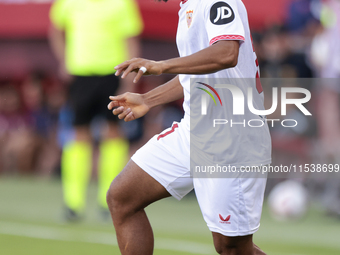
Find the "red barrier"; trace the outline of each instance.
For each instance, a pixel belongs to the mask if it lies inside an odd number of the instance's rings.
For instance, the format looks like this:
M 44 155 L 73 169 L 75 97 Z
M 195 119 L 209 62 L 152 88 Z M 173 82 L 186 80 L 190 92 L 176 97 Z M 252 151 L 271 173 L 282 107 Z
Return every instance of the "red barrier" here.
M 49 22 L 48 15 L 50 4 L 46 3 L 2 4 L 0 2 L 0 38 L 46 38 Z M 174 40 L 177 27 L 179 4 L 179 0 L 170 0 L 166 3 L 160 3 L 154 0 L 138 0 L 145 26 L 143 37 L 146 38 L 166 40 Z M 254 29 L 260 29 L 274 23 L 281 23 L 285 16 L 287 3 L 292 0 L 277 0 L 273 1 L 265 0 L 244 0 L 245 5 L 247 6 L 251 28 Z

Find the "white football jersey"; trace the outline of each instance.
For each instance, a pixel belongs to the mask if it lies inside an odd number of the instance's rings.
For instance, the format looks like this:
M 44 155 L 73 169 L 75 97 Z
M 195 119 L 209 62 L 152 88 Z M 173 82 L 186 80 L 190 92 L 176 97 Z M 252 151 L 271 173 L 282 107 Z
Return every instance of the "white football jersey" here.
M 197 148 L 195 156 L 208 162 L 222 162 L 225 158 L 227 163 L 238 165 L 267 164 L 271 162 L 271 140 L 267 124 L 257 128 L 248 126 L 249 120 L 264 120 L 263 116 L 254 115 L 247 107 L 247 94 L 249 86 L 253 86 L 253 105 L 255 109 L 262 110 L 264 98 L 261 85 L 255 81 L 259 74 L 257 58 L 253 48 L 246 8 L 241 0 L 182 0 L 180 4 L 179 21 L 176 40 L 179 53 L 181 57 L 188 56 L 206 48 L 220 40 L 238 40 L 240 43 L 238 63 L 234 68 L 225 69 L 215 73 L 203 75 L 194 75 L 180 74 L 179 78 L 184 90 L 184 100 L 183 107 L 185 112 L 184 121 L 188 129 L 199 139 L 195 142 L 191 138 L 191 145 Z M 233 98 L 231 92 L 226 89 L 219 89 L 213 84 L 208 85 L 215 87 L 223 103 L 223 109 L 214 107 L 212 100 L 208 106 L 208 114 L 212 114 L 216 119 L 227 119 L 229 123 L 232 121 L 246 124 L 232 127 L 228 124 L 212 128 L 203 116 L 194 115 L 194 121 L 190 122 L 190 102 L 201 103 L 200 99 L 193 100 L 194 95 L 200 98 L 201 90 L 193 90 L 190 84 L 191 78 L 198 80 L 214 79 L 219 80 L 223 79 L 233 83 L 237 78 L 241 81 L 235 83 L 245 96 L 245 110 L 242 116 L 233 114 Z M 225 141 L 223 146 L 218 148 L 211 142 L 204 142 L 209 129 L 215 134 L 219 133 L 221 137 L 216 137 Z M 244 78 L 253 79 L 253 82 L 241 82 Z M 204 157 L 211 155 L 210 160 Z M 196 125 L 201 128 L 192 127 Z M 200 150 L 202 154 L 198 155 Z

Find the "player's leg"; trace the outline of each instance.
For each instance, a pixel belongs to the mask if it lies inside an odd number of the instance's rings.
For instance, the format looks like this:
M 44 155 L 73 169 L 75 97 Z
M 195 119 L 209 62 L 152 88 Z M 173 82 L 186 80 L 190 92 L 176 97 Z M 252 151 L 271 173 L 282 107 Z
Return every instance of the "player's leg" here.
M 115 228 L 117 235 L 118 243 L 121 253 L 124 255 L 132 254 L 137 255 L 137 254 L 148 255 L 153 253 L 154 242 L 152 229 L 144 209 L 149 204 L 166 197 L 170 196 L 167 190 L 158 182 L 138 166 L 132 161 L 132 160 L 131 159 L 124 169 L 113 181 L 107 194 L 107 201 Z
M 93 81 L 93 77 L 75 77 L 70 87 L 69 99 L 72 112 L 74 116 L 73 121 L 75 136 L 73 140 L 66 143 L 63 149 L 61 161 L 61 168 L 64 200 L 65 206 L 69 209 L 67 216 L 70 220 L 79 218 L 77 216 L 83 212 L 85 206 L 87 185 L 89 181 L 92 168 L 92 148 L 89 124 L 93 116 L 92 107 Z
M 242 236 L 232 237 L 228 237 L 221 234 L 220 233 L 212 232 L 214 244 L 216 250 L 218 254 L 229 255 L 253 255 L 254 253 L 252 238 L 252 235 Z
M 253 244 L 254 248 L 254 255 L 266 255 L 266 253 L 261 250 L 257 245 Z
M 259 247 L 254 244 L 253 245 L 252 237 L 253 235 L 242 236 L 234 237 L 228 237 L 223 235 L 219 233 L 214 232 L 212 233 L 213 237 L 214 245 L 217 252 L 217 253 L 225 255 L 265 255 L 265 254 Z
M 121 251 L 123 255 L 134 254 L 139 254 L 148 255 L 153 253 L 153 236 L 151 227 L 144 210 L 146 206 L 153 202 L 171 195 L 179 200 L 193 189 L 193 185 L 188 166 L 189 143 L 183 143 L 187 137 L 183 131 L 183 126 L 179 123 L 175 123 L 173 127 L 168 129 L 163 132 L 163 136 L 155 136 L 145 145 L 133 155 L 131 160 L 124 169 L 113 181 L 108 192 L 107 200 L 117 234 L 118 242 Z

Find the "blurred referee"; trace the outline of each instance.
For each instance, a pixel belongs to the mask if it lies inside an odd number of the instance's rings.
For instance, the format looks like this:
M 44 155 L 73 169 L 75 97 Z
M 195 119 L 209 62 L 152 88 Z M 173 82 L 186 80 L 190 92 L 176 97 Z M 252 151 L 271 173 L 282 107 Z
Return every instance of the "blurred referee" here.
M 92 139 L 89 126 L 93 118 L 98 115 L 103 116 L 107 121 L 106 127 L 101 136 L 99 163 L 99 179 L 98 202 L 102 209 L 107 210 L 106 193 L 113 178 L 123 169 L 128 157 L 128 143 L 122 136 L 117 125 L 117 117 L 107 110 L 107 106 L 110 101 L 108 96 L 116 94 L 119 87 L 119 80 L 114 74 L 114 67 L 127 59 L 135 57 L 139 54 L 139 43 L 137 37 L 141 32 L 143 26 L 138 8 L 134 0 L 57 0 L 52 6 L 50 13 L 51 24 L 50 33 L 50 42 L 54 53 L 59 61 L 61 77 L 70 84 L 69 93 L 69 100 L 74 116 L 73 122 L 75 133 L 75 139 L 64 146 L 61 161 L 64 201 L 67 208 L 67 219 L 72 220 L 78 219 L 82 214 L 85 206 L 87 185 L 91 175 L 92 163 Z M 127 81 L 127 85 L 133 83 Z

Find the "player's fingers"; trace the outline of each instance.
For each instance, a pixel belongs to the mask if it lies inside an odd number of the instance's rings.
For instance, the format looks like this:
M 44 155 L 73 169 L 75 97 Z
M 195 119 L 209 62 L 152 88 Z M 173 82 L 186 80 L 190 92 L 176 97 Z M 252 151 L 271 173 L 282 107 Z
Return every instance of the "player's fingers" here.
M 130 65 L 130 64 L 136 60 L 137 59 L 132 59 L 125 61 L 122 63 L 114 67 L 114 69 L 118 70 L 120 69 L 124 69 Z
M 141 66 L 141 65 L 137 60 L 134 62 L 133 62 L 127 67 L 122 75 L 123 80 L 129 73 L 134 72 L 138 72 L 138 71 Z
M 130 73 L 135 69 L 133 64 L 132 64 L 128 66 L 124 71 L 121 77 L 122 77 L 123 80 L 129 73 Z
M 115 107 L 119 106 L 117 101 L 112 101 L 107 105 L 109 106 L 107 106 L 109 110 L 111 110 Z
M 116 75 L 117 76 L 128 67 L 131 63 L 136 62 L 136 61 L 135 57 L 134 59 L 131 59 L 124 62 L 114 67 L 114 69 L 116 69 L 117 70 Z
M 113 109 L 112 112 L 114 115 L 118 115 L 123 113 L 125 109 L 123 106 L 120 106 L 120 107 Z
M 115 72 L 115 76 L 119 76 L 125 69 L 121 68 L 119 69 L 115 69 L 118 71 Z
M 125 74 L 124 73 L 130 65 L 127 66 L 123 68 L 118 69 L 115 74 L 117 76 L 121 75 L 121 74 Z M 131 73 L 129 72 L 124 76 L 122 75 L 122 78 L 126 78 L 125 77 L 128 73 Z
M 128 114 L 127 115 L 124 119 L 125 122 L 127 122 L 131 121 L 135 119 L 133 112 L 132 111 Z
M 137 83 L 141 77 L 142 77 L 145 72 L 143 70 L 139 69 L 139 71 L 138 71 L 136 76 L 133 81 L 135 83 Z
M 115 96 L 109 96 L 109 99 L 113 101 L 125 101 L 126 97 L 125 99 L 126 95 L 126 93 L 123 94 Z
M 121 106 L 121 102 L 117 101 L 113 101 L 108 104 L 108 109 L 111 110 L 116 107 Z
M 125 119 L 125 117 L 132 111 L 130 110 L 132 109 L 128 108 L 126 109 L 120 114 L 118 116 L 119 119 Z

